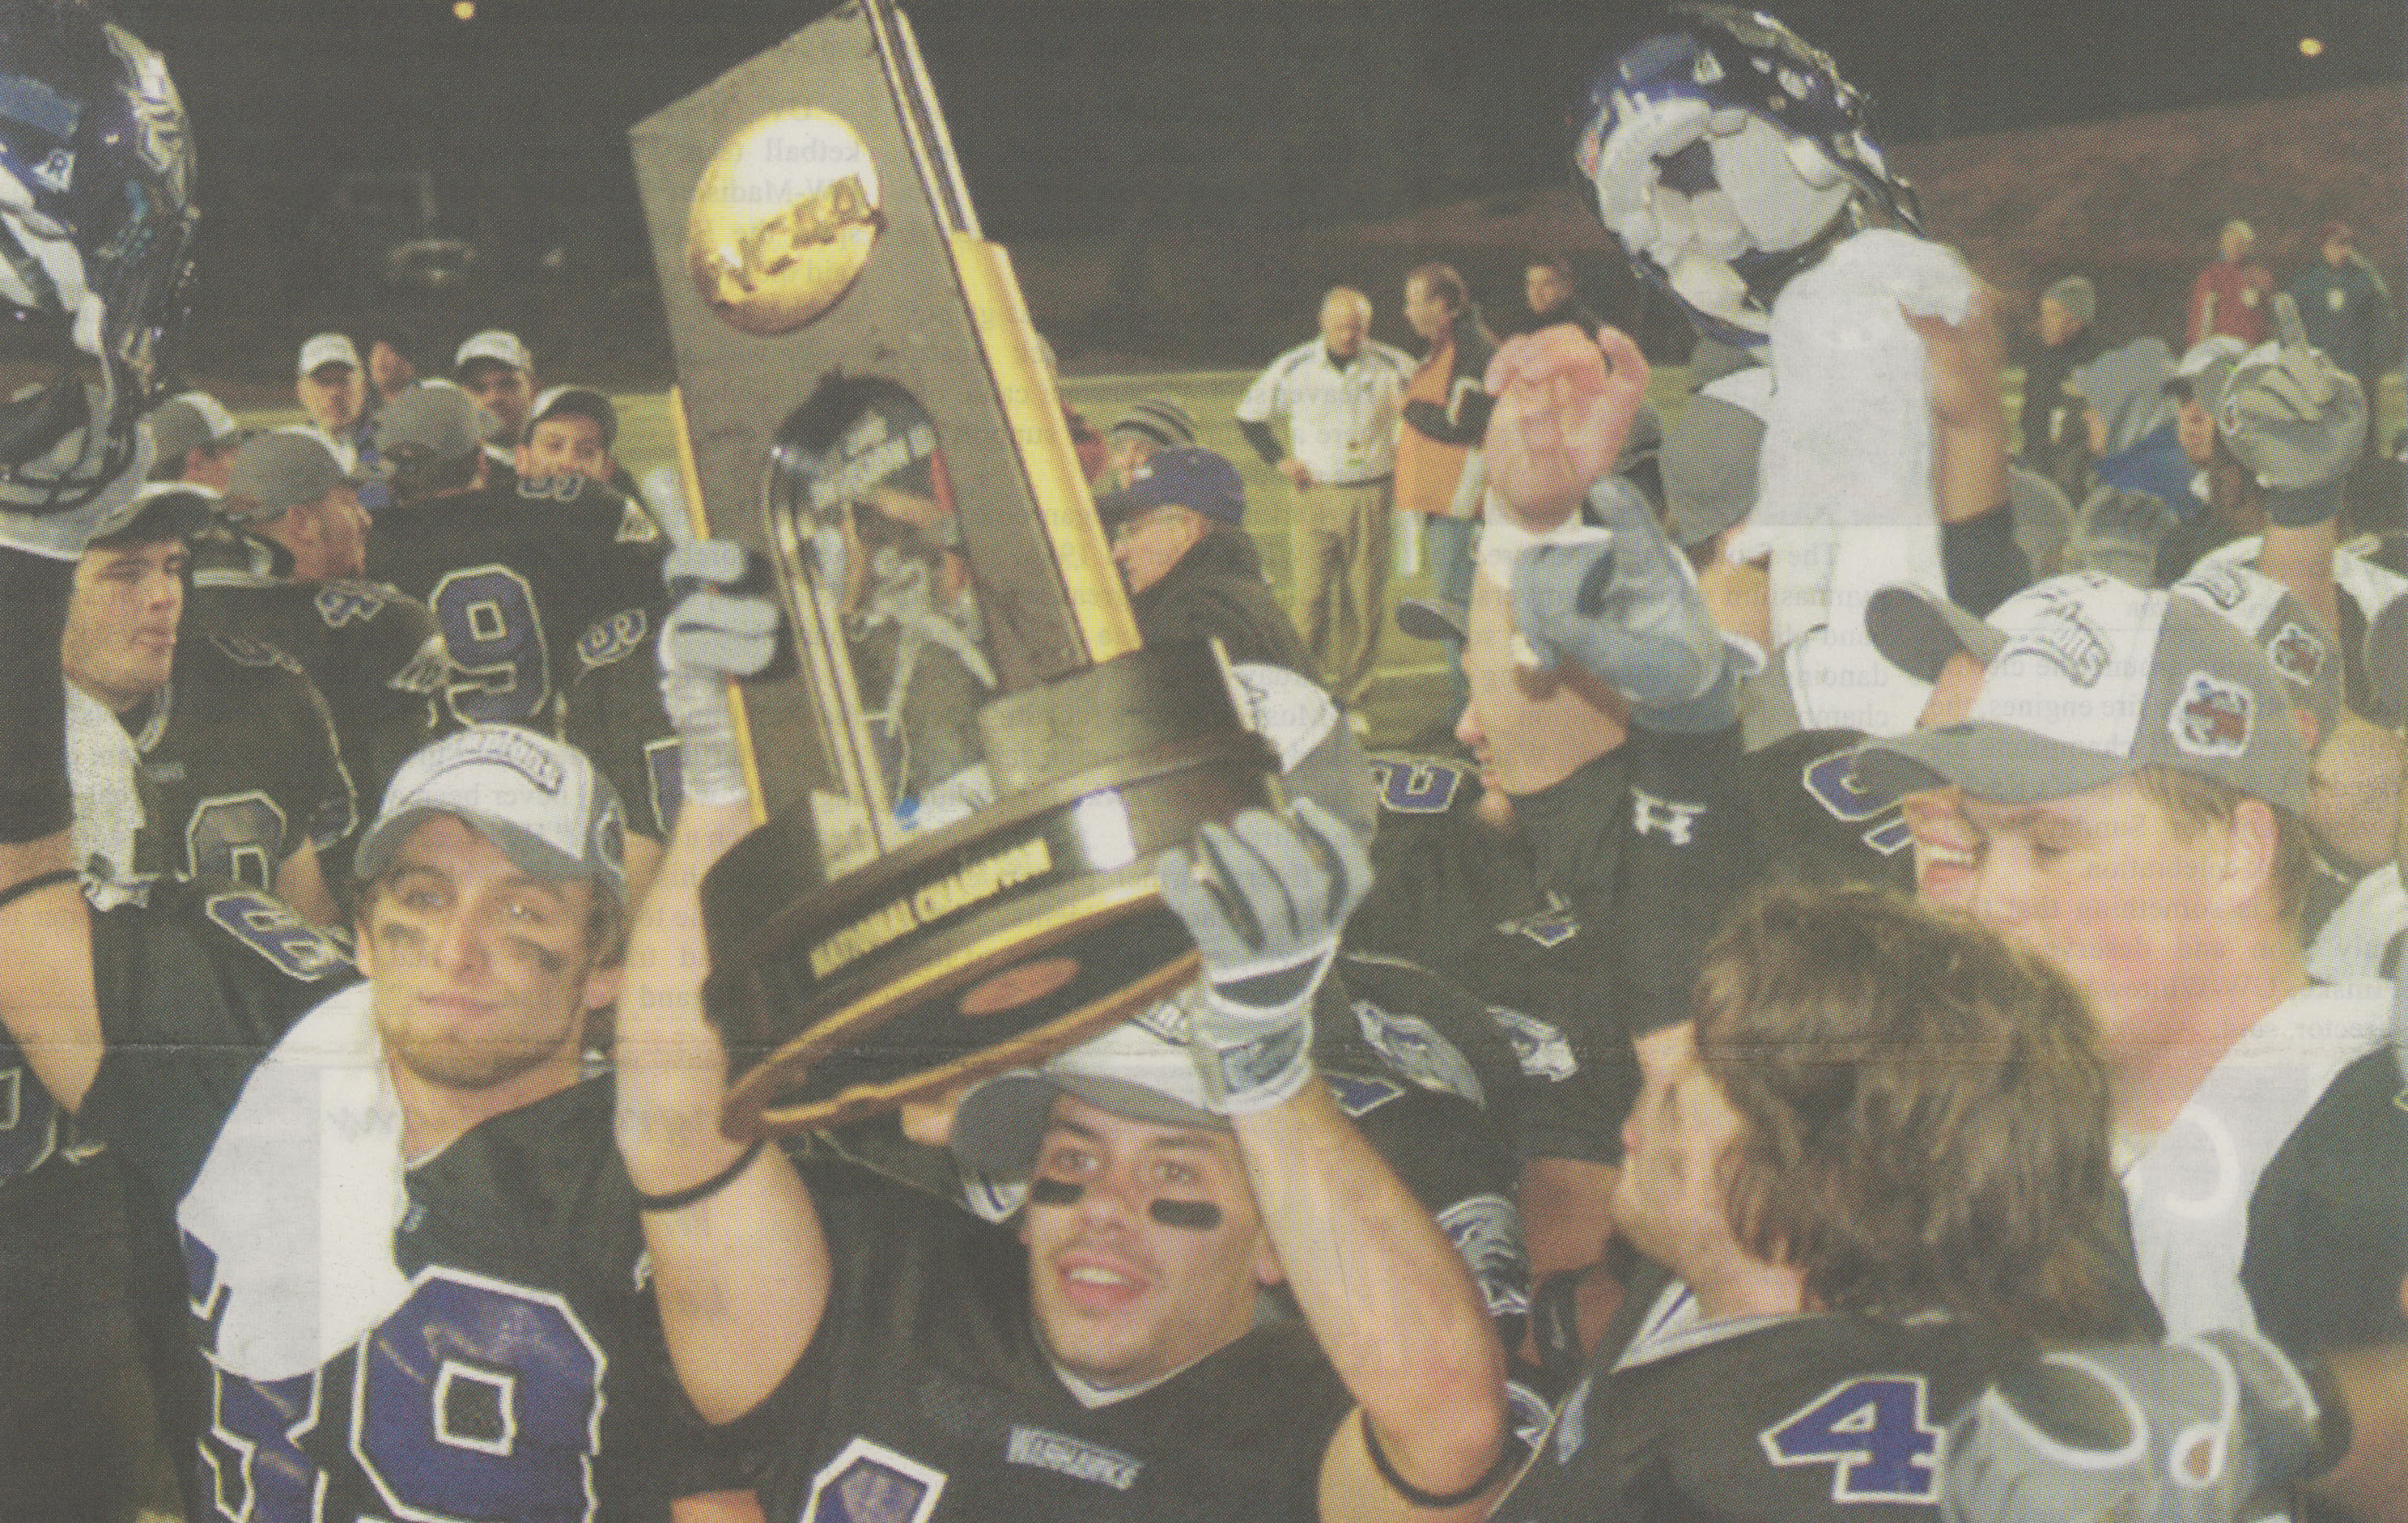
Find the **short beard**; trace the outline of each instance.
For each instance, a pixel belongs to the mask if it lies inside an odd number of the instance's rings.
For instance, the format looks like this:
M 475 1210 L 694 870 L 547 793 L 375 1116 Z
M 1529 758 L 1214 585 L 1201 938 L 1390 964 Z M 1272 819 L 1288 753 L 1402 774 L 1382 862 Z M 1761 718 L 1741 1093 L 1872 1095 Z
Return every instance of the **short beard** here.
M 419 1079 L 440 1088 L 467 1091 L 490 1089 L 520 1077 L 554 1058 L 568 1040 L 549 1044 L 482 1039 L 470 1041 L 452 1036 L 410 1038 L 385 1032 L 383 1045 L 392 1060 Z

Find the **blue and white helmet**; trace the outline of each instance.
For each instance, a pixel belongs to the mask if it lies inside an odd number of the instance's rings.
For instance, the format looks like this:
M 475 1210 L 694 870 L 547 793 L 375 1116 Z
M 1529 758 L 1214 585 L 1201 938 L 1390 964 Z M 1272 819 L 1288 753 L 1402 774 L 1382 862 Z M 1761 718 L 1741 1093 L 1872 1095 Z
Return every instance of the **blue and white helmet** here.
M 194 220 L 192 143 L 180 100 L 160 55 L 80 0 L 0 0 L 0 314 L 9 357 L 57 366 L 52 382 L 0 404 L 0 508 L 35 515 L 89 510 L 100 496 L 139 484 L 143 439 L 139 422 L 165 369 L 160 351 L 183 317 L 187 248 Z M 96 385 L 79 375 L 97 362 Z
M 1919 213 L 1911 186 L 1889 170 L 1867 129 L 1869 101 L 1840 76 L 1831 59 L 1769 16 L 1728 5 L 1673 6 L 1670 25 L 1619 53 L 1590 86 L 1580 118 L 1574 157 L 1599 217 L 1641 275 L 1681 305 L 1702 334 L 1737 346 L 1758 347 L 1768 338 L 1770 304 L 1787 277 L 1813 261 L 1830 233 L 1860 227 L 1869 206 L 1919 233 Z

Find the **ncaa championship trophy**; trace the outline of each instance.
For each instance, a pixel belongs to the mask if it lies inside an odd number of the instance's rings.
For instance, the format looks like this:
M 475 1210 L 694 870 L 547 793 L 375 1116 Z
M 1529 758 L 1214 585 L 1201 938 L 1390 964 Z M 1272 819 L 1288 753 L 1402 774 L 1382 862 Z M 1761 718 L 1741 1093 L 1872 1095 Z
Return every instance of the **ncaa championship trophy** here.
M 633 129 L 634 156 L 680 371 L 674 408 L 687 499 L 706 533 L 747 545 L 771 566 L 794 648 L 735 695 L 759 825 L 706 881 L 710 1011 L 742 1067 L 723 1123 L 734 1135 L 837 1125 L 1045 1056 L 1140 1010 L 1193 977 L 1197 959 L 1152 872 L 1155 853 L 1272 794 L 1270 749 L 1241 720 L 1217 651 L 1200 647 L 1143 649 L 1006 253 L 982 239 L 907 22 L 883 0 L 840 8 Z

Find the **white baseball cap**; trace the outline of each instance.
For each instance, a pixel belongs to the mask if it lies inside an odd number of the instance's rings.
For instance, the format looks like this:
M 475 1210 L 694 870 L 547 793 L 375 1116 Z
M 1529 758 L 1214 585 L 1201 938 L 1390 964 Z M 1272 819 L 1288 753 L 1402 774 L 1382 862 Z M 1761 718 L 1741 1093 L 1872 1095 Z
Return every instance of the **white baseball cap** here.
M 626 896 L 624 813 L 614 791 L 581 751 L 533 731 L 509 725 L 482 723 L 436 742 L 418 751 L 394 774 L 377 819 L 361 840 L 354 859 L 357 874 L 371 880 L 386 870 L 402 842 L 421 821 L 436 814 L 452 814 L 491 841 L 521 870 L 546 881 L 588 877 L 623 903 Z
M 949 1146 L 967 1164 L 1002 1176 L 1025 1174 L 1032 1167 L 1057 1096 L 1067 1093 L 1115 1115 L 1155 1125 L 1227 1131 L 1228 1118 L 1211 1110 L 1183 1036 L 1186 1013 L 1175 999 L 1056 1056 L 1038 1069 L 1013 1070 L 989 1079 L 969 1090 L 955 1112 Z
M 361 369 L 360 358 L 351 338 L 340 333 L 322 333 L 307 339 L 300 348 L 296 375 L 308 376 L 325 364 L 339 363 Z
M 494 362 L 521 370 L 533 371 L 532 354 L 517 334 L 502 330 L 486 330 L 472 335 L 461 345 L 454 357 L 454 370 L 463 370 L 476 361 Z

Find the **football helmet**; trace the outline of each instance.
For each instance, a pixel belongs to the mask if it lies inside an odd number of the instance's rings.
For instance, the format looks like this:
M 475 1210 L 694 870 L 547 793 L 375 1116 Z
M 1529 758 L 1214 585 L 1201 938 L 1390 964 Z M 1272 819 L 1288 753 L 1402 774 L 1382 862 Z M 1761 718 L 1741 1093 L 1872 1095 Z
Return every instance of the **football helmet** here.
M 161 351 L 183 318 L 188 242 L 194 219 L 191 136 L 178 94 L 161 56 L 80 0 L 0 0 L 0 320 L 8 331 L 7 356 L 56 367 L 50 380 L 0 404 L 0 509 L 28 515 L 79 513 L 142 475 L 140 418 L 165 369 Z
M 1702 334 L 1740 347 L 1760 347 L 1768 338 L 1771 303 L 1784 281 L 1839 237 L 1868 225 L 1873 209 L 1919 233 L 1919 213 L 1911 186 L 1889 169 L 1868 130 L 1869 101 L 1840 76 L 1832 60 L 1770 16 L 1724 4 L 1673 6 L 1670 24 L 1619 53 L 1594 81 L 1576 114 L 1575 162 L 1594 208 L 1641 276 L 1681 305 Z

